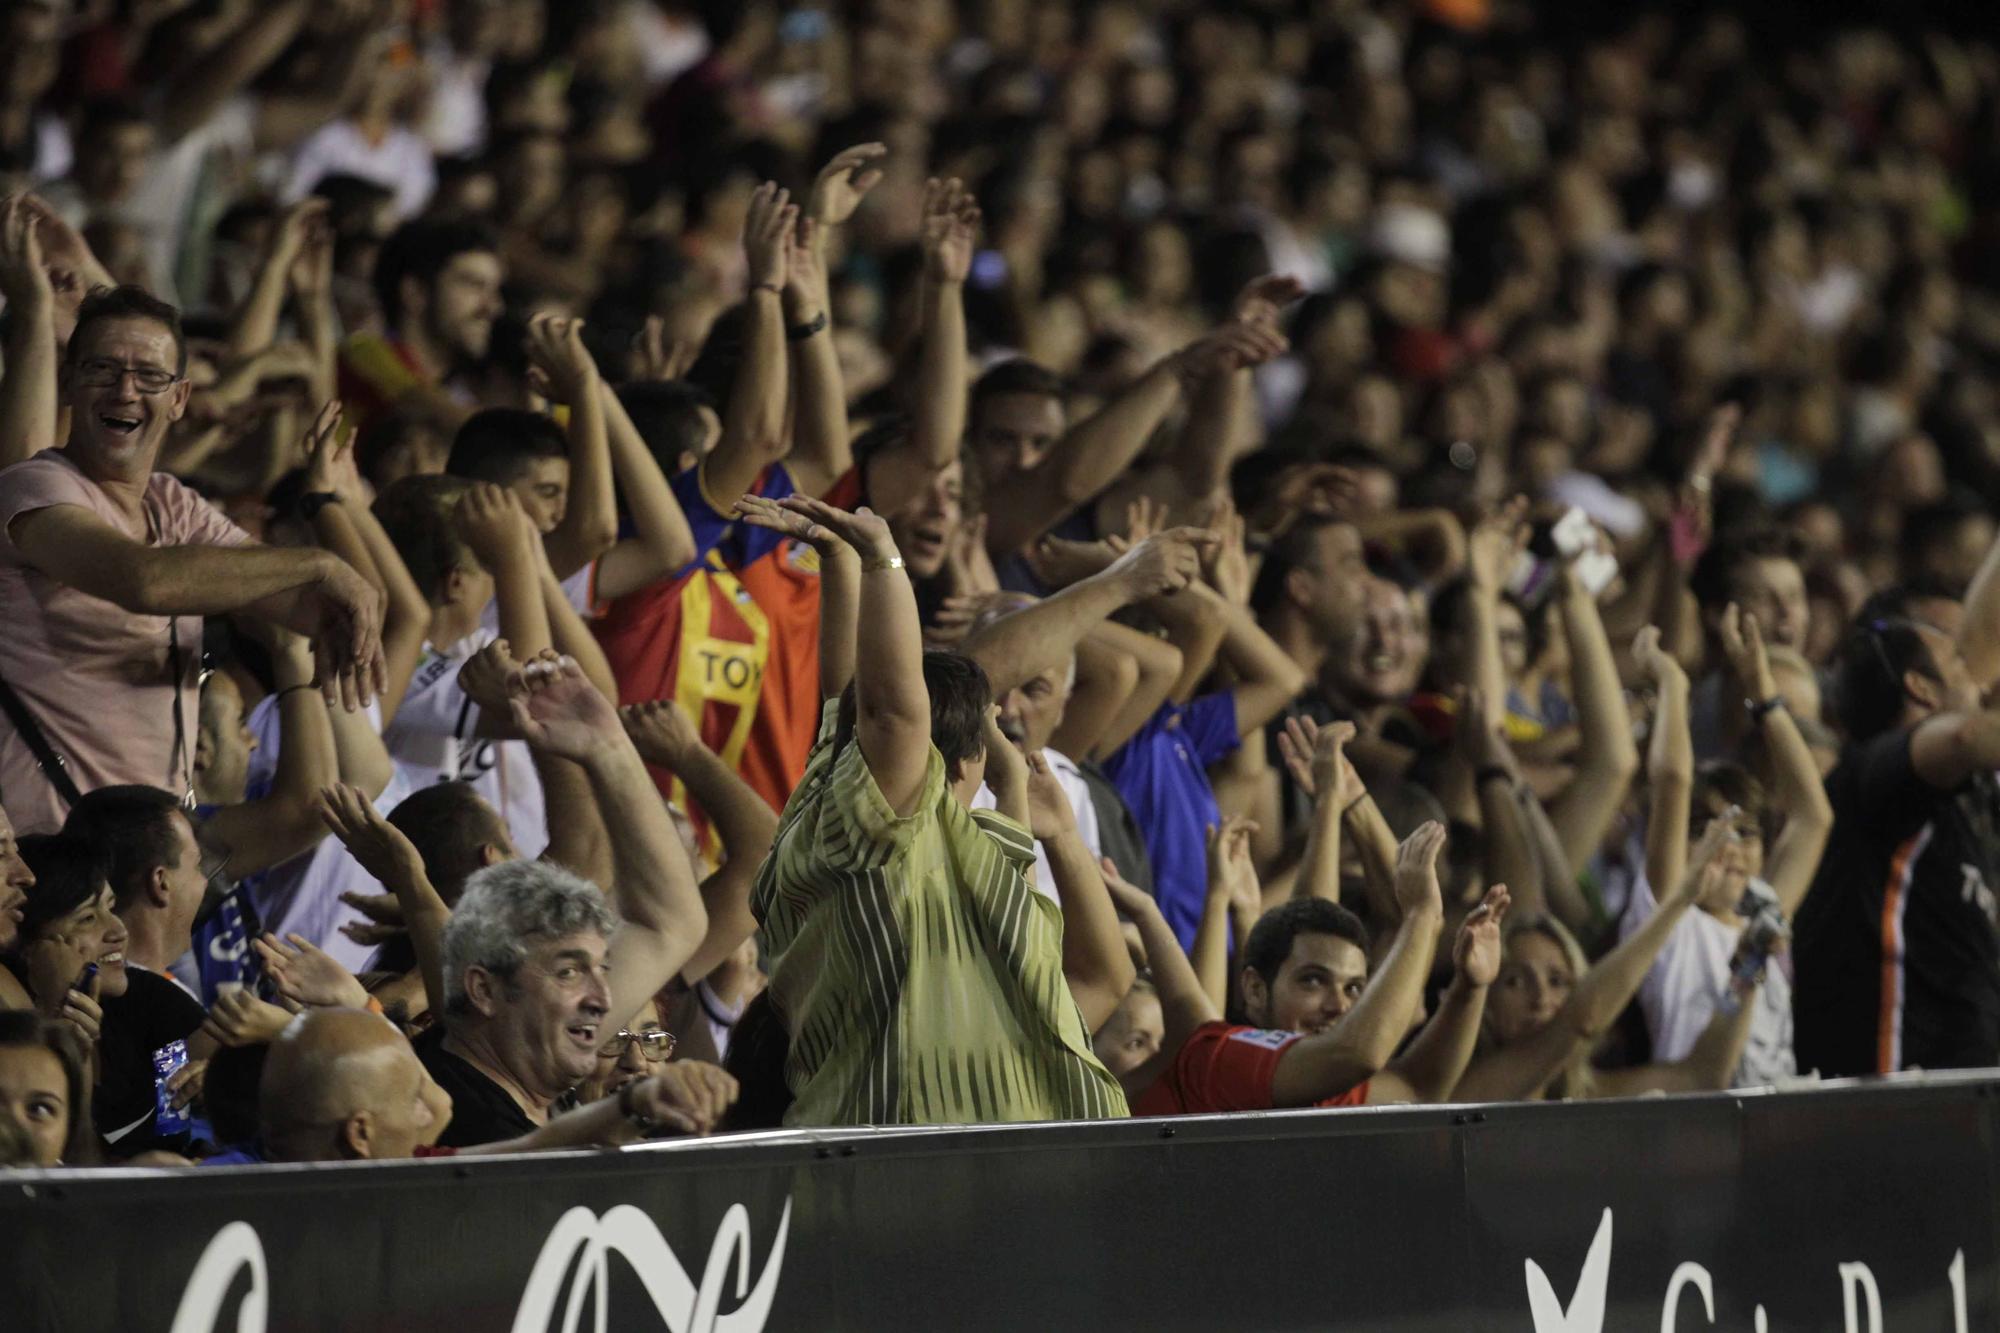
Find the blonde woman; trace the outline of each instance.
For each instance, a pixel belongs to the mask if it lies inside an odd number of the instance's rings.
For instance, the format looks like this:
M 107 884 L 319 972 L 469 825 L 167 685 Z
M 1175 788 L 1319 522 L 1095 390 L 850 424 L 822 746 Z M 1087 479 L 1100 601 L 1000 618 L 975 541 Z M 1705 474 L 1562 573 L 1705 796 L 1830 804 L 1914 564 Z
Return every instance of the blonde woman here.
M 1459 1102 L 1537 1100 L 1633 1095 L 1649 1091 L 1697 1091 L 1725 1087 L 1747 1037 L 1752 1006 L 1745 1002 L 1762 973 L 1734 994 L 1734 1006 L 1721 1010 L 1685 1061 L 1617 1070 L 1597 1070 L 1590 1063 L 1592 1051 L 1632 997 L 1675 925 L 1727 872 L 1721 853 L 1735 837 L 1734 818 L 1712 821 L 1679 885 L 1648 921 L 1591 968 L 1572 934 L 1550 915 L 1535 914 L 1507 923 L 1501 971 L 1486 1004 L 1482 1047 L 1452 1097 Z

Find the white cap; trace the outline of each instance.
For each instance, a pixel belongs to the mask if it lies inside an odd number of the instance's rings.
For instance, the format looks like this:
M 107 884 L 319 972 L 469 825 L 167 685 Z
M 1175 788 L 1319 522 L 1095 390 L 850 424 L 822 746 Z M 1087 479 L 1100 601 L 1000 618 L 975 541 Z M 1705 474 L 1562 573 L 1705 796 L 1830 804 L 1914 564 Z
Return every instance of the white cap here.
M 1442 273 L 1449 268 L 1451 253 L 1451 236 L 1448 222 L 1433 210 L 1407 202 L 1388 202 L 1377 208 L 1371 231 L 1371 248 L 1387 259 Z

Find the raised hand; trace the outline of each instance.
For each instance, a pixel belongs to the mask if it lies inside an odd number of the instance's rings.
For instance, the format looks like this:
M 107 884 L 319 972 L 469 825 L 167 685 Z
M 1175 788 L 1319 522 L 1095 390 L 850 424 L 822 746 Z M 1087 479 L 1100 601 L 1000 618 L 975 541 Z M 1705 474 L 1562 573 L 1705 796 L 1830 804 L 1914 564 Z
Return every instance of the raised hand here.
M 45 263 L 40 237 L 40 215 L 29 206 L 26 195 L 13 195 L 0 206 L 0 292 L 10 310 L 37 310 L 46 312 L 52 309 L 55 295 Z
M 1702 838 L 1690 854 L 1682 880 L 1663 905 L 1699 902 L 1714 892 L 1727 876 L 1727 866 L 1722 858 L 1723 850 L 1738 840 L 1737 823 L 1741 816 L 1740 807 L 1732 805 L 1709 821 Z
M 1721 639 L 1725 653 L 1746 699 L 1760 703 L 1777 695 L 1777 688 L 1758 621 L 1754 614 L 1745 613 L 1733 602 L 1726 607 L 1720 623 Z
M 661 316 L 652 315 L 647 317 L 641 330 L 633 336 L 627 367 L 627 379 L 654 382 L 680 379 L 693 364 L 700 348 L 690 341 L 670 340 L 666 337 L 666 322 Z
M 920 233 L 926 276 L 933 282 L 961 284 L 967 279 L 976 249 L 981 216 L 976 200 L 957 178 L 933 179 L 926 182 Z
M 343 404 L 335 398 L 324 405 L 303 440 L 303 448 L 306 458 L 306 489 L 308 493 L 333 493 L 345 499 L 358 498 L 362 492 L 360 474 L 354 455 L 354 447 L 358 433 L 344 430 Z
M 1473 987 L 1491 986 L 1497 978 L 1503 958 L 1501 925 L 1512 900 L 1506 885 L 1493 885 L 1481 902 L 1465 919 L 1454 943 L 1452 958 L 1456 975 Z
M 1517 760 L 1504 735 L 1504 728 L 1493 725 L 1484 695 L 1479 691 L 1461 687 L 1455 694 L 1456 722 L 1453 732 L 1453 740 L 1459 756 L 1475 775 L 1489 768 L 1503 769 L 1517 785 L 1521 776 Z
M 288 935 L 288 943 L 267 932 L 251 943 L 263 961 L 266 973 L 286 1000 L 303 1007 L 341 1007 L 366 1008 L 368 995 L 358 979 L 340 963 L 298 934 Z
M 1400 844 L 1395 875 L 1395 896 L 1400 909 L 1406 918 L 1414 914 L 1442 915 L 1442 892 L 1436 870 L 1437 859 L 1446 842 L 1445 827 L 1436 821 L 1427 821 Z
M 1049 841 L 1076 831 L 1074 810 L 1061 783 L 1041 753 L 1035 752 L 1026 755 L 1029 822 L 1031 831 L 1038 840 Z
M 1123 878 L 1116 865 L 1108 856 L 1100 857 L 1099 868 L 1114 906 L 1121 915 L 1133 919 L 1149 910 L 1157 913 L 1158 905 L 1151 895 Z
M 1204 336 L 1174 355 L 1175 366 L 1185 378 L 1196 379 L 1222 374 L 1266 363 L 1282 355 L 1290 345 L 1274 324 L 1233 321 Z
M 497 716 L 509 712 L 507 682 L 520 665 L 512 656 L 509 642 L 503 638 L 493 640 L 471 656 L 460 669 L 457 679 L 460 688 L 484 713 Z
M 1485 593 L 1496 594 L 1503 589 L 1517 559 L 1528 543 L 1529 529 L 1526 523 L 1527 503 L 1525 497 L 1515 497 L 1475 525 L 1468 538 L 1468 575 L 1475 588 Z
M 1679 663 L 1661 648 L 1661 633 L 1658 627 L 1649 625 L 1640 629 L 1635 637 L 1632 649 L 1632 659 L 1641 681 L 1659 689 L 1676 682 L 1685 683 L 1685 674 Z
M 794 495 L 779 502 L 779 508 L 804 517 L 816 526 L 829 531 L 866 561 L 895 558 L 898 553 L 892 533 L 886 520 L 866 506 L 851 512 L 839 509 L 820 500 Z
M 218 995 L 202 1025 L 202 1031 L 223 1047 L 237 1048 L 270 1043 L 282 1034 L 293 1018 L 293 1014 L 285 1009 L 265 1001 L 248 991 L 234 991 Z
M 1023 752 L 1000 731 L 998 724 L 998 705 L 990 705 L 983 722 L 983 737 L 986 753 L 985 783 L 996 797 L 997 806 L 1002 813 L 1013 813 L 1026 807 L 1029 769 Z
M 746 493 L 737 500 L 735 515 L 750 525 L 781 533 L 811 547 L 825 559 L 835 558 L 850 548 L 838 534 L 802 513 L 784 507 L 768 498 Z
M 1207 831 L 1208 872 L 1211 885 L 1220 885 L 1228 896 L 1232 911 L 1254 918 L 1262 913 L 1262 891 L 1250 847 L 1250 838 L 1260 829 L 1257 824 L 1240 815 L 1230 815 L 1220 828 L 1211 826 Z
M 573 406 L 598 391 L 599 371 L 595 361 L 582 339 L 583 320 L 540 314 L 530 318 L 524 344 L 531 365 L 548 385 L 548 396 L 555 402 Z
M 1246 545 L 1246 523 L 1231 499 L 1224 497 L 1217 504 L 1209 526 L 1218 539 L 1206 549 L 1203 560 L 1203 572 L 1210 586 L 1233 605 L 1248 606 L 1254 582 Z
M 312 638 L 317 680 L 329 705 L 339 704 L 351 713 L 367 706 L 386 687 L 387 673 L 381 638 L 385 599 L 381 591 L 344 562 L 336 559 L 311 590 L 318 614 Z
M 695 1060 L 680 1060 L 667 1063 L 659 1072 L 633 1085 L 625 1095 L 627 1109 L 688 1134 L 704 1135 L 716 1128 L 741 1092 L 736 1079 L 718 1066 Z
M 32 194 L 21 197 L 22 207 L 35 218 L 37 240 L 49 286 L 54 294 L 55 330 L 59 342 L 66 343 L 74 328 L 77 311 L 84 297 L 96 287 L 116 285 L 81 234 L 44 201 Z
M 782 293 L 787 280 L 789 247 L 800 209 L 790 201 L 789 192 L 767 181 L 754 192 L 745 218 L 743 242 L 748 263 L 748 279 L 752 289 L 765 288 Z
M 289 281 L 294 264 L 316 233 L 326 232 L 329 228 L 329 201 L 323 197 L 309 196 L 291 205 L 282 212 L 272 230 L 266 251 L 266 262 L 285 272 Z
M 400 901 L 393 893 L 366 894 L 355 891 L 345 891 L 339 895 L 340 901 L 365 915 L 368 920 L 346 922 L 340 928 L 340 934 L 361 947 L 378 947 L 394 940 L 406 938 L 408 934 Z
M 330 221 L 323 210 L 307 219 L 288 273 L 288 281 L 294 297 L 305 307 L 323 306 L 331 297 L 334 262 L 334 236 Z
M 801 318 L 822 311 L 830 295 L 823 256 L 824 242 L 819 233 L 822 225 L 802 215 L 797 221 L 788 240 L 786 294 L 787 305 Z
M 475 556 L 488 571 L 498 570 L 518 553 L 529 550 L 539 539 L 531 520 L 512 491 L 491 482 L 476 482 L 470 486 L 455 508 L 454 519 L 460 534 Z
M 401 831 L 387 821 L 360 789 L 345 783 L 322 788 L 317 805 L 321 820 L 367 874 L 389 888 L 423 879 L 425 874 L 421 854 Z M 381 896 L 343 893 L 342 901 L 360 910 L 378 924 L 401 929 L 403 916 L 393 897 L 378 911 L 371 905 Z M 392 919 L 387 919 L 390 907 L 394 908 Z
M 622 725 L 643 758 L 670 771 L 677 771 L 687 758 L 707 750 L 691 718 L 674 700 L 656 700 L 622 707 L 617 710 Z
M 574 659 L 564 655 L 554 661 L 539 659 L 516 671 L 509 681 L 509 700 L 516 725 L 529 745 L 559 758 L 581 763 L 628 744 L 615 708 L 591 682 Z
M 882 143 L 867 143 L 847 148 L 836 154 L 817 175 L 809 196 L 806 215 L 823 226 L 838 226 L 852 217 L 864 196 L 882 180 L 883 172 L 872 164 L 887 156 L 889 149 Z
M 1234 318 L 1242 322 L 1275 324 L 1282 310 L 1305 296 L 1305 288 L 1297 279 L 1287 275 L 1266 275 L 1251 280 L 1237 296 L 1232 311 Z
M 1184 527 L 1171 529 L 1146 538 L 1120 556 L 1106 574 L 1123 580 L 1134 602 L 1181 590 L 1200 576 L 1203 552 L 1218 540 L 1215 534 L 1203 529 Z

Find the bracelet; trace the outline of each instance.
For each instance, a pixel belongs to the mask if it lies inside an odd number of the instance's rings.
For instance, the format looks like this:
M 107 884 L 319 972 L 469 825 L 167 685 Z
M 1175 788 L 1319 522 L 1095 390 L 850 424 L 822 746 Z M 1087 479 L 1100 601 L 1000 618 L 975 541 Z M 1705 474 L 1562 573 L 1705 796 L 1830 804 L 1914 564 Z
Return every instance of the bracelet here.
M 1511 787 L 1514 781 L 1510 772 L 1502 766 L 1494 765 L 1487 765 L 1476 770 L 1475 777 L 1476 786 L 1482 787 L 1489 782 L 1497 779 L 1505 782 Z
M 310 521 L 327 505 L 341 503 L 340 496 L 333 492 L 308 492 L 300 497 L 298 504 L 300 513 L 305 520 Z
M 806 341 L 828 327 L 828 313 L 823 309 L 811 320 L 792 325 L 787 329 L 787 340 L 794 342 Z
M 873 556 L 863 561 L 862 573 L 871 573 L 883 570 L 905 570 L 905 560 L 898 554 L 889 556 Z
M 1365 790 L 1361 794 L 1349 803 L 1341 812 L 1343 817 L 1350 814 L 1362 804 L 1371 799 L 1371 793 Z
M 276 691 L 276 697 L 281 701 L 286 696 L 295 691 L 319 691 L 319 687 L 311 682 L 284 687 Z
M 777 284 L 766 282 L 752 283 L 750 288 L 751 292 L 764 291 L 775 295 L 782 296 L 782 288 Z
M 1745 701 L 1746 712 L 1754 722 L 1761 722 L 1774 712 L 1787 707 L 1784 695 L 1779 694 L 1760 701 Z

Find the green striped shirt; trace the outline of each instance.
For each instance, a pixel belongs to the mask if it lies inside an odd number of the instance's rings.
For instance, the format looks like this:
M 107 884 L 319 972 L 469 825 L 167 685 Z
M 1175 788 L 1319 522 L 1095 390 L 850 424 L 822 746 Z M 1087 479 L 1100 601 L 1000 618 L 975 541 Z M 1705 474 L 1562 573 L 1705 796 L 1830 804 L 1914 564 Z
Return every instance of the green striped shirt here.
M 1093 1054 L 1086 1027 L 1061 970 L 1061 912 L 1031 887 L 1035 843 L 1026 828 L 997 812 L 965 810 L 946 787 L 943 757 L 932 747 L 919 803 L 910 817 L 898 818 L 879 790 L 856 741 L 833 751 L 836 704 L 829 702 L 803 778 L 787 805 L 772 853 L 760 870 L 752 899 L 770 961 L 772 999 L 792 1035 L 785 1076 L 795 1099 L 785 1123 L 800 1126 L 1038 1121 L 1126 1116 L 1121 1088 Z

